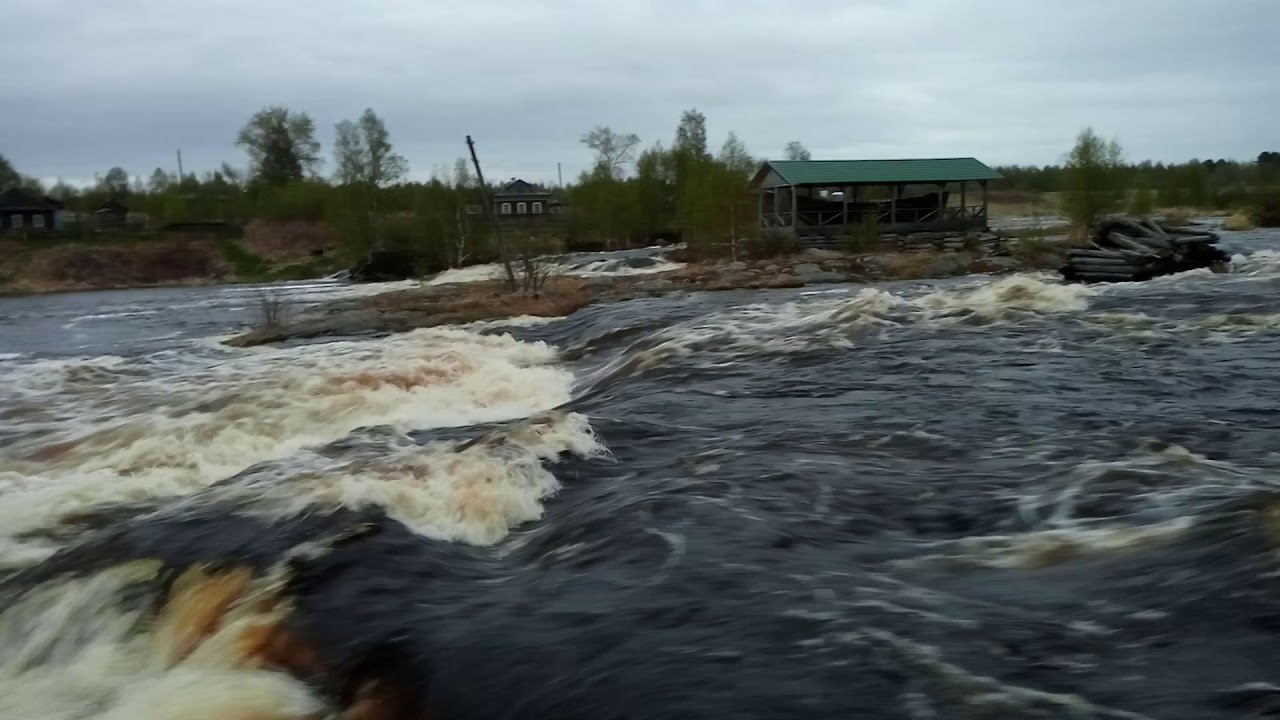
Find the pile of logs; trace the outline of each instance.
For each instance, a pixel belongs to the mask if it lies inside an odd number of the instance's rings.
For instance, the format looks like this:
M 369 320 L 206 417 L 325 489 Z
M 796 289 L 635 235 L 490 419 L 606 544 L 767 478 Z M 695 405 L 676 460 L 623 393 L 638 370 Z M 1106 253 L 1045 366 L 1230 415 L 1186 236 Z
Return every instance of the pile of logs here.
M 1118 282 L 1139 281 L 1200 268 L 1212 268 L 1229 261 L 1228 255 L 1214 245 L 1220 240 L 1217 234 L 1209 231 L 1166 227 L 1148 218 L 1128 217 L 1114 217 L 1101 222 L 1087 246 L 1069 249 L 1066 264 L 1061 271 L 1067 281 L 1092 282 Z

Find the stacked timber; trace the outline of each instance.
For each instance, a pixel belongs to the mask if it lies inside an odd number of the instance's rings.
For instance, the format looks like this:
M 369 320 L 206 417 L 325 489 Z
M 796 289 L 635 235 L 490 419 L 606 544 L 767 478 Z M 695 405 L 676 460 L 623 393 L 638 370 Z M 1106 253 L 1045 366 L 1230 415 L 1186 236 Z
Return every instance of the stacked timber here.
M 1087 246 L 1068 250 L 1066 264 L 1061 271 L 1067 281 L 1092 282 L 1123 282 L 1147 280 L 1154 277 L 1203 268 L 1213 268 L 1230 260 L 1217 246 L 1220 236 L 1210 231 L 1167 227 L 1148 218 L 1128 217 L 1113 217 L 1102 222 L 1093 234 Z

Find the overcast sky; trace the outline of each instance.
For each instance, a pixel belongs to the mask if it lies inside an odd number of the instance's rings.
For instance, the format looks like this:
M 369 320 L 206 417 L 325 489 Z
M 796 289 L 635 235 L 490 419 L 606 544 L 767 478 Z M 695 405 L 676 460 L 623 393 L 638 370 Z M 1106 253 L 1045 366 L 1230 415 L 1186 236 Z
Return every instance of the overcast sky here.
M 249 116 L 264 105 L 279 104 L 312 114 L 328 157 L 333 124 L 371 107 L 383 116 L 415 179 L 465 153 L 464 135 L 474 135 L 489 175 L 554 182 L 559 161 L 568 180 L 590 163 L 578 139 L 597 123 L 669 144 L 682 109 L 704 111 L 713 150 L 732 129 L 756 156 L 777 157 L 788 140 L 799 139 L 819 158 L 975 156 L 991 164 L 1057 162 L 1085 124 L 1120 139 L 1131 159 L 1254 158 L 1263 149 L 1280 150 L 1280 1 L 1272 0 L 746 0 L 373 0 L 338 2 L 315 0 L 0 0 L 0 149 L 25 175 L 86 180 L 116 164 L 144 176 L 158 166 L 176 170 L 175 149 L 181 148 L 188 173 L 247 164 L 233 137 Z

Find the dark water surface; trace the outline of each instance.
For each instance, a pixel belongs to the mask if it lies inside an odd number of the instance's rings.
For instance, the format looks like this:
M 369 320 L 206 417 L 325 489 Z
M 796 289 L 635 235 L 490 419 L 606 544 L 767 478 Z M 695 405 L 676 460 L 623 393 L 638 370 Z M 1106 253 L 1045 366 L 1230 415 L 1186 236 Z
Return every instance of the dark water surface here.
M 0 717 L 156 717 L 316 717 L 344 707 L 348 717 L 525 718 L 1241 718 L 1280 714 L 1280 411 L 1280 234 L 1261 232 L 1227 238 L 1238 258 L 1230 275 L 1195 273 L 1143 283 L 1081 289 L 1036 276 L 673 296 L 591 308 L 559 322 L 477 326 L 282 349 L 231 351 L 208 340 L 246 321 L 234 288 L 0 300 L 6 387 L 0 391 L 0 558 L 8 568 L 0 604 Z M 227 584 L 208 577 L 241 570 L 259 580 L 232 606 L 213 601 Z M 269 626 L 275 650 L 244 649 Z

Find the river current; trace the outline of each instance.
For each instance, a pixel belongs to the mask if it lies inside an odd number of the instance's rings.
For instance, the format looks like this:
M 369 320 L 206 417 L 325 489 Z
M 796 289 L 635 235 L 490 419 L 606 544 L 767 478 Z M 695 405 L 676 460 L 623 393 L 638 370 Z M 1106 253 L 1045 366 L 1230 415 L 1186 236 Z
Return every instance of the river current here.
M 331 282 L 110 292 L 0 299 L 0 719 L 281 718 L 1228 718 L 1276 716 L 1280 702 L 1280 232 L 1223 233 L 1232 269 L 1088 288 L 1033 274 L 783 290 L 679 294 L 587 308 L 568 318 L 515 320 L 243 350 L 218 342 L 254 320 L 262 292 L 285 296 L 296 307 L 388 289 Z M 585 260 L 583 274 L 642 271 L 663 264 Z

